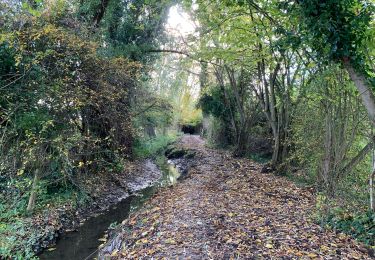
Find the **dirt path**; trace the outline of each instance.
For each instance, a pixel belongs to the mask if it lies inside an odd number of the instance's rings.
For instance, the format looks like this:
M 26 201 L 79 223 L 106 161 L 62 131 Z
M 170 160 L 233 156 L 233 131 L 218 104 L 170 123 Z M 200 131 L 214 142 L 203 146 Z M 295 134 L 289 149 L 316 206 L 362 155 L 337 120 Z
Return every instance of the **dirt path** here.
M 136 213 L 123 223 L 123 230 L 117 239 L 122 239 L 121 247 L 111 253 L 113 258 L 130 259 L 249 259 L 370 259 L 366 249 L 345 235 L 323 230 L 312 221 L 311 214 L 315 204 L 314 197 L 310 190 L 300 188 L 284 178 L 260 173 L 261 166 L 246 159 L 233 159 L 227 153 L 206 148 L 202 139 L 196 136 L 186 136 L 180 142 L 181 146 L 197 151 L 194 164 L 189 172 L 189 177 L 173 187 L 163 190 L 153 197 L 142 211 Z

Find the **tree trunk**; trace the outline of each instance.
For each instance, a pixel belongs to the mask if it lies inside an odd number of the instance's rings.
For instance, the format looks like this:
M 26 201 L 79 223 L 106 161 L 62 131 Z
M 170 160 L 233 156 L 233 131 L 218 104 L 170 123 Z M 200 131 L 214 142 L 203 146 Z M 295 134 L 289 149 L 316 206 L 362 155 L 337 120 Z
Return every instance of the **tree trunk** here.
M 146 125 L 145 128 L 145 132 L 147 136 L 151 138 L 155 138 L 156 136 L 155 128 L 151 125 Z
M 344 58 L 343 61 L 345 67 L 348 72 L 350 77 L 358 90 L 362 100 L 362 102 L 367 111 L 370 120 L 373 126 L 375 126 L 375 98 L 371 88 L 368 84 L 367 80 L 366 80 L 365 76 L 357 72 L 353 66 L 348 58 Z M 370 207 L 373 212 L 375 207 L 374 204 L 374 200 L 373 195 L 374 189 L 373 184 L 375 172 L 375 164 L 374 164 L 372 173 L 370 176 Z
M 207 84 L 207 71 L 208 67 L 207 63 L 203 62 L 200 62 L 200 70 L 201 68 L 199 75 L 200 90 L 203 92 Z
M 111 0 L 101 0 L 99 4 L 96 8 L 96 10 L 95 14 L 93 18 L 94 26 L 97 27 L 102 19 L 103 19 L 105 12 L 110 1 Z
M 37 192 L 37 188 L 40 177 L 39 174 L 39 169 L 36 169 L 35 171 L 34 178 L 30 195 L 27 208 L 26 211 L 29 213 L 34 210 L 36 198 Z
M 326 111 L 326 127 L 325 131 L 324 148 L 324 157 L 323 159 L 318 181 L 319 182 L 324 186 L 330 197 L 332 197 L 334 192 L 334 187 L 331 185 L 333 184 L 331 179 L 332 177 L 332 152 L 333 154 L 332 147 L 332 123 L 331 116 L 329 111 Z
M 272 165 L 278 173 L 283 173 L 285 169 L 285 165 L 283 165 L 287 156 L 286 137 L 285 129 L 284 126 L 279 126 L 273 136 L 274 140 L 274 144 L 271 163 L 272 163 Z
M 278 131 L 276 131 L 274 135 L 274 144 L 272 158 L 272 165 L 274 166 L 278 165 L 278 164 L 280 160 L 280 135 Z
M 350 59 L 344 59 L 344 65 L 349 74 L 350 77 L 353 82 L 358 90 L 362 100 L 362 102 L 366 109 L 370 120 L 374 127 L 375 125 L 375 100 L 374 95 L 371 88 L 368 85 L 366 78 L 355 70 L 349 60 Z
M 372 175 L 371 173 L 369 181 L 370 197 L 370 207 L 372 211 L 375 211 L 375 207 L 374 194 L 374 182 L 375 174 L 375 170 L 373 170 Z
M 236 156 L 240 157 L 245 155 L 247 150 L 248 136 L 247 128 L 247 124 L 241 126 L 237 137 L 237 141 L 236 148 L 234 152 L 234 156 Z
M 375 137 L 373 137 L 371 141 L 354 157 L 353 157 L 351 161 L 344 166 L 341 171 L 341 175 L 344 176 L 353 170 L 359 163 L 363 161 L 367 154 L 371 152 L 372 149 L 374 149 L 374 141 Z
M 230 119 L 230 121 L 234 131 L 235 131 L 235 136 L 238 136 L 239 131 L 240 131 L 237 126 L 235 119 L 234 111 L 233 110 L 230 101 L 229 96 L 225 87 L 222 70 L 220 72 L 218 68 L 215 68 L 215 75 L 217 80 L 219 84 L 219 86 L 223 94 L 224 102 L 225 106 L 229 109 Z

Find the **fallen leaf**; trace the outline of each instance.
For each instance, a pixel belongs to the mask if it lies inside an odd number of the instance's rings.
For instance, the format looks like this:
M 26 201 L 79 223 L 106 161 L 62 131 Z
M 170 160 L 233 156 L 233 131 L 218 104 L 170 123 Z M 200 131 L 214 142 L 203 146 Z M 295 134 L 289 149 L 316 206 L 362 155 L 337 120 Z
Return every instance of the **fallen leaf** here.
M 308 253 L 307 256 L 311 258 L 315 258 L 319 256 L 318 255 L 314 253 Z
M 267 248 L 272 249 L 273 247 L 273 245 L 269 243 L 268 243 L 264 246 Z

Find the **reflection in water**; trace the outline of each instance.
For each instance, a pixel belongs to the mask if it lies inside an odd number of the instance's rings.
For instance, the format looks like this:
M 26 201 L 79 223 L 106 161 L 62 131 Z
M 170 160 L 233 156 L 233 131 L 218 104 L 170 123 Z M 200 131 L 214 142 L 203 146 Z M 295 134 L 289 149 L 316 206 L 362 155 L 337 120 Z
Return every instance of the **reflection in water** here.
M 118 203 L 102 214 L 88 219 L 83 225 L 78 228 L 77 232 L 69 232 L 61 236 L 54 251 L 44 251 L 39 257 L 46 260 L 76 260 L 91 259 L 95 258 L 98 246 L 102 243 L 99 239 L 104 235 L 110 224 L 115 222 L 119 223 L 128 217 L 130 213 L 135 211 L 141 207 L 155 192 L 158 187 L 167 186 L 175 184 L 180 174 L 177 168 L 173 164 L 172 162 L 165 163 L 161 166 L 162 170 L 162 177 L 160 181 L 153 186 L 151 186 L 142 190 L 137 194 L 127 198 Z
M 175 165 L 173 165 L 171 161 L 168 161 L 168 171 L 165 171 L 169 177 L 169 183 L 166 185 L 172 185 L 176 183 L 178 178 L 179 178 L 180 174 L 180 173 Z

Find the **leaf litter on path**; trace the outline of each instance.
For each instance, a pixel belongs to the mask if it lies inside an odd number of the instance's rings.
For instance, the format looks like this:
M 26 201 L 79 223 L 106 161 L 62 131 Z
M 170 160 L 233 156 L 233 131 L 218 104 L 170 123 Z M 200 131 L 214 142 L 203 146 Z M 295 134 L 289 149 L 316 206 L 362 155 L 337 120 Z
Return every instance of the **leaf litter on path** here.
M 113 259 L 270 259 L 371 259 L 362 245 L 346 235 L 323 229 L 313 221 L 312 216 L 315 204 L 314 195 L 311 189 L 297 187 L 294 183 L 280 176 L 261 173 L 261 165 L 246 159 L 231 158 L 228 153 L 207 148 L 198 136 L 184 136 L 179 144 L 184 148 L 196 151 L 195 161 L 189 172 L 189 177 L 172 187 L 161 190 L 145 205 L 143 210 L 135 213 L 122 223 L 122 231 L 115 237 L 122 241 L 114 252 L 100 252 Z

